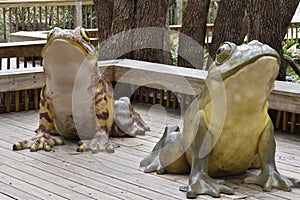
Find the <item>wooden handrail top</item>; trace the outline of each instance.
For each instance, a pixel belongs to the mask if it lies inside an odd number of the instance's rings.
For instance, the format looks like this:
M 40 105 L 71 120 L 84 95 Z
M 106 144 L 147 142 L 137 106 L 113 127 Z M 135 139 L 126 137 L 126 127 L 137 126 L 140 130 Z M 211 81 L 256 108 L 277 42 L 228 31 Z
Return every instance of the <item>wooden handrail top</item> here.
M 143 75 L 148 75 L 148 73 L 152 73 L 156 76 L 151 76 L 151 81 L 157 83 L 160 81 L 164 81 L 160 74 L 170 77 L 178 78 L 182 78 L 186 79 L 190 81 L 196 81 L 191 85 L 203 85 L 207 76 L 207 71 L 203 70 L 194 69 L 181 67 L 175 67 L 171 65 L 160 64 L 156 63 L 142 61 L 126 59 L 121 59 L 117 60 L 98 61 L 98 67 L 103 68 L 102 71 L 106 72 L 107 68 L 110 68 L 114 67 L 114 77 L 113 81 L 119 82 L 119 81 L 128 83 L 128 78 L 133 78 L 137 80 L 132 80 L 132 82 L 137 82 L 140 87 L 145 79 L 150 79 L 146 77 L 140 77 L 134 72 L 143 72 Z M 288 82 L 279 81 L 275 81 L 275 86 L 272 93 L 277 93 L 284 94 L 290 96 L 299 97 L 300 101 L 300 84 Z M 202 87 L 197 86 L 193 89 L 187 90 L 180 90 L 181 86 L 177 86 L 177 91 L 173 91 L 191 95 L 198 94 L 201 90 Z M 172 84 L 179 85 L 178 80 L 172 80 Z M 131 72 L 132 69 L 132 76 L 123 76 Z
M 42 67 L 35 67 L 33 68 L 20 69 L 8 70 L 4 70 L 0 71 L 0 92 L 16 91 L 20 90 L 31 89 L 41 88 L 44 85 L 45 81 L 45 77 L 44 72 Z
M 27 47 L 33 45 L 33 46 L 36 45 L 44 45 L 46 44 L 46 40 L 39 40 L 35 41 L 28 41 L 16 42 L 4 43 L 0 43 L 0 49 L 10 47 L 16 47 L 14 48 L 19 47 L 25 46 Z
M 40 56 L 41 54 L 42 49 L 46 43 L 46 40 L 38 40 L 36 41 L 28 41 L 20 42 L 4 43 L 0 43 L 0 58 L 17 57 L 25 57 Z
M 131 84 L 139 86 L 146 86 L 158 89 L 165 89 L 184 94 L 195 95 L 201 93 L 205 83 L 205 79 L 207 75 L 207 71 L 201 70 L 178 67 L 134 60 L 122 59 L 124 60 L 99 61 L 98 65 L 103 72 L 107 75 L 109 79 L 118 82 Z M 275 86 L 269 98 L 270 108 L 277 110 L 281 110 L 300 114 L 300 84 L 280 81 L 275 81 Z
M 131 84 L 137 86 L 145 86 L 157 89 L 168 90 L 177 93 L 192 95 L 200 94 L 205 84 L 205 79 L 207 75 L 207 71 L 201 70 L 178 67 L 148 62 L 125 59 L 116 60 L 99 61 L 98 66 L 101 72 L 111 81 L 122 83 Z M 30 68 L 24 69 L 11 70 L 0 72 L 0 92 L 21 90 L 26 89 L 41 88 L 45 81 L 43 70 L 40 66 L 34 68 Z M 300 114 L 300 84 L 286 82 L 276 81 L 274 90 L 272 92 L 269 99 L 270 107 L 271 109 L 286 111 Z
M 10 0 L 6 1 L 0 1 L 0 8 L 7 8 L 26 7 L 32 7 L 51 6 L 71 6 L 75 5 L 80 1 L 76 0 L 63 0 L 65 1 L 57 0 Z M 82 5 L 94 5 L 93 0 L 82 0 Z

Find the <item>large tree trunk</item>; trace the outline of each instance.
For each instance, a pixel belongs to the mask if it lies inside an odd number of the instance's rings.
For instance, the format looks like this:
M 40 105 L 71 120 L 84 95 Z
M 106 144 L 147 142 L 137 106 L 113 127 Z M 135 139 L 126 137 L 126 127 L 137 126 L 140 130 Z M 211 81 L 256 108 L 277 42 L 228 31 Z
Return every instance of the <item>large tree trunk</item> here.
M 209 8 L 210 0 L 189 0 L 185 9 L 183 19 L 183 23 L 180 36 L 179 37 L 178 61 L 178 65 L 185 67 L 201 69 L 203 68 L 204 48 L 205 43 L 206 29 L 207 17 Z
M 136 0 L 135 26 L 133 47 L 138 49 L 133 52 L 133 58 L 137 60 L 141 60 L 168 64 L 172 63 L 171 59 L 171 55 L 169 49 L 165 44 L 169 42 L 169 31 L 168 33 L 167 28 L 168 23 L 166 23 L 167 16 L 169 5 L 169 0 L 162 0 L 158 1 L 148 0 Z M 167 52 L 163 52 L 164 48 Z
M 243 31 L 245 21 L 245 9 L 246 11 L 245 1 L 237 0 L 221 0 L 219 9 L 217 17 L 214 26 L 214 31 L 213 35 L 212 42 L 209 46 L 209 53 L 213 61 L 215 58 L 215 54 L 218 48 L 223 42 L 228 41 L 238 44 L 241 44 L 243 41 L 246 33 L 247 32 Z
M 280 54 L 282 62 L 281 62 L 279 74 L 277 78 L 279 80 L 286 80 L 286 68 L 284 64 L 283 59 L 282 41 L 292 18 L 299 3 L 299 0 L 288 0 L 290 1 L 282 0 L 271 0 L 267 1 L 255 0 L 249 0 L 248 9 L 249 16 L 250 22 L 250 26 L 248 35 L 250 40 L 256 39 L 263 43 L 267 44 L 276 50 Z

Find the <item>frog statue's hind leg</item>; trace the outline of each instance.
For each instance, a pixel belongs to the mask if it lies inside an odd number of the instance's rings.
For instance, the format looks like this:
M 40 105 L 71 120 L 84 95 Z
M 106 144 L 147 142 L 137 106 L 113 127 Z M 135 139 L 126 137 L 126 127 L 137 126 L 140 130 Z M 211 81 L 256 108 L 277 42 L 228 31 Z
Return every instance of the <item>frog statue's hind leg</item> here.
M 189 117 L 190 120 L 185 120 L 185 125 L 188 131 L 183 135 L 176 126 L 175 127 L 167 127 L 163 136 L 159 142 L 156 145 L 151 153 L 144 159 L 140 162 L 140 169 L 145 172 L 170 173 L 186 173 L 190 171 L 189 185 L 180 187 L 180 190 L 186 192 L 188 198 L 194 198 L 199 194 L 207 194 L 215 197 L 219 197 L 221 193 L 232 194 L 235 192 L 230 188 L 226 187 L 223 180 L 215 180 L 208 175 L 208 154 L 204 156 L 200 156 L 202 151 L 210 147 L 207 145 L 202 145 L 205 137 L 208 137 L 207 143 L 213 143 L 209 141 L 212 140 L 212 135 L 208 130 L 205 124 L 205 115 L 203 110 L 200 110 Z M 190 155 L 192 155 L 191 172 L 189 163 L 186 158 Z
M 36 136 L 29 140 L 25 140 L 17 143 L 13 145 L 13 150 L 20 150 L 30 148 L 30 151 L 35 151 L 42 150 L 51 151 L 54 145 L 62 145 L 65 143 L 60 139 L 53 138 L 49 135 L 54 131 L 56 131 L 55 127 L 54 126 L 54 119 L 55 115 L 53 107 L 53 105 L 50 98 L 45 94 L 46 88 L 46 86 L 44 86 L 41 91 L 40 100 L 40 110 L 39 114 L 40 116 L 38 129 L 34 132 L 36 132 Z
M 185 157 L 185 150 L 183 144 L 183 138 L 178 126 L 167 126 L 161 139 L 155 146 L 150 154 L 140 162 L 140 170 L 147 172 L 156 172 L 160 174 L 167 173 L 175 173 L 177 174 L 182 173 L 186 173 L 190 171 L 190 167 Z
M 140 116 L 134 109 L 130 102 L 130 99 L 127 97 L 123 97 L 118 100 L 115 101 L 114 112 L 114 122 L 113 129 L 111 133 L 111 136 L 121 137 L 124 136 L 129 136 L 133 137 L 137 135 L 144 135 L 146 131 L 150 131 L 150 128 L 143 120 Z
M 101 152 L 105 151 L 110 153 L 114 153 L 114 146 L 110 143 L 109 138 L 109 134 L 112 128 L 113 122 L 114 105 L 113 94 L 113 89 L 110 83 L 105 77 L 100 75 L 96 82 L 95 86 L 92 87 L 93 93 L 95 96 L 94 102 L 95 104 L 96 126 L 96 132 L 95 136 L 91 139 L 87 141 L 80 141 L 78 145 L 77 151 L 82 152 L 89 151 L 93 153 Z
M 268 125 L 265 129 L 260 137 L 258 148 L 258 156 L 261 163 L 261 172 L 259 176 L 247 177 L 243 182 L 248 183 L 256 184 L 262 186 L 264 191 L 269 191 L 273 188 L 279 189 L 287 191 L 290 191 L 292 187 L 300 187 L 300 181 L 293 178 L 286 177 L 280 174 L 277 169 L 275 163 L 275 150 L 276 146 L 274 138 L 274 130 L 273 125 L 271 120 L 269 119 Z
M 210 177 L 208 173 L 208 162 L 209 154 L 211 150 L 211 146 L 210 146 L 213 142 L 214 135 L 208 129 L 204 110 L 199 110 L 195 115 L 191 115 L 185 119 L 185 123 L 184 126 L 188 128 L 184 129 L 186 135 L 193 136 L 186 139 L 189 144 L 191 140 L 191 148 L 190 148 L 192 160 L 189 181 L 189 185 L 180 187 L 181 191 L 187 192 L 187 198 L 194 198 L 200 194 L 205 194 L 209 195 L 213 197 L 219 197 L 221 193 L 228 194 L 233 194 L 234 192 L 232 189 L 224 185 L 224 180 L 217 180 Z

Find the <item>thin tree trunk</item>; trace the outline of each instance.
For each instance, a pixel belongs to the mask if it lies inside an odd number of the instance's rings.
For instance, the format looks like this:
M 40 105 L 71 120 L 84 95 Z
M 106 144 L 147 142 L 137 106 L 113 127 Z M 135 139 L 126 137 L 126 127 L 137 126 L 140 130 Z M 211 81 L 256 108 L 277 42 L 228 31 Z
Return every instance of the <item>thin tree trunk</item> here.
M 179 37 L 178 61 L 178 65 L 184 67 L 201 69 L 203 68 L 204 48 L 205 43 L 206 29 L 207 17 L 209 8 L 210 0 L 189 0 L 185 9 L 183 19 L 183 23 L 180 36 Z
M 283 55 L 283 59 L 287 62 L 288 62 L 288 63 L 296 74 L 297 74 L 299 78 L 300 76 L 300 70 L 296 63 L 291 57 L 287 55 Z

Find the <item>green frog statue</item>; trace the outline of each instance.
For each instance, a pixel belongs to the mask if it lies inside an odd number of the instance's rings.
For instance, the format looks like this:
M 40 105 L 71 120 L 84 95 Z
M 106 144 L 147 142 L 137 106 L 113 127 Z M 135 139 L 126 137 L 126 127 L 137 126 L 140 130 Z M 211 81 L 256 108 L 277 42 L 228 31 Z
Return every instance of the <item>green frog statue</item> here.
M 200 194 L 206 194 L 216 198 L 223 194 L 233 194 L 234 190 L 226 186 L 222 180 L 213 179 L 213 177 L 241 174 L 251 167 L 261 167 L 261 172 L 258 176 L 248 177 L 243 182 L 261 185 L 264 191 L 269 191 L 274 188 L 290 191 L 292 187 L 300 187 L 300 181 L 280 175 L 275 164 L 275 150 L 274 129 L 268 113 L 268 98 L 274 86 L 274 82 L 279 70 L 280 57 L 276 51 L 270 47 L 257 41 L 253 41 L 239 46 L 229 42 L 222 44 L 217 51 L 215 62 L 210 66 L 204 90 L 191 104 L 184 115 L 183 131 L 181 132 L 178 126 L 168 126 L 160 140 L 149 155 L 140 162 L 140 169 L 145 172 L 170 173 L 190 173 L 189 185 L 180 187 L 181 191 L 187 192 L 187 198 L 194 198 Z
M 110 152 L 114 152 L 114 146 L 109 140 L 109 136 L 134 136 L 138 134 L 143 134 L 149 130 L 149 126 L 143 121 L 139 114 L 135 111 L 130 103 L 129 98 L 123 97 L 118 100 L 114 101 L 113 88 L 111 84 L 101 72 L 97 69 L 97 58 L 95 50 L 91 43 L 88 31 L 82 27 L 78 27 L 73 30 L 64 30 L 59 28 L 55 28 L 49 33 L 46 44 L 42 51 L 43 61 L 43 66 L 46 80 L 40 96 L 39 125 L 35 136 L 31 139 L 22 141 L 13 145 L 13 150 L 20 150 L 29 148 L 32 151 L 44 150 L 49 151 L 53 150 L 54 145 L 59 145 L 65 143 L 60 139 L 50 136 L 57 134 L 70 139 L 81 139 L 77 151 L 81 152 L 88 151 L 95 153 L 102 151 Z

